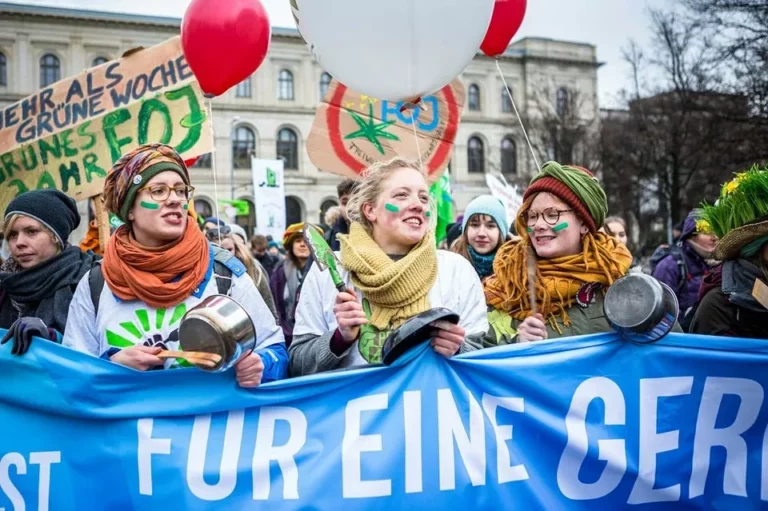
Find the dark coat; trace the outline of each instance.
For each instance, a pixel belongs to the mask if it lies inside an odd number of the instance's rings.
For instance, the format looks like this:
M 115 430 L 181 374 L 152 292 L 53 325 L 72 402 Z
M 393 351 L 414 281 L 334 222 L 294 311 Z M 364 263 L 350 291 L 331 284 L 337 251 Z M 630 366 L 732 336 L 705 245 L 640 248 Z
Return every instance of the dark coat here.
M 325 238 L 329 245 L 333 251 L 340 251 L 340 244 L 336 236 L 338 234 L 349 234 L 349 224 L 341 215 L 336 221 L 329 231 L 326 233 Z
M 262 266 L 266 270 L 268 278 L 271 278 L 275 268 L 280 262 L 279 258 L 267 252 L 265 252 L 262 256 L 254 255 L 254 257 Z
M 666 284 L 674 291 L 678 298 L 681 314 L 698 302 L 698 294 L 703 278 L 712 271 L 705 261 L 686 242 L 682 242 L 682 253 L 687 269 L 688 274 L 684 279 L 684 284 L 680 288 L 680 268 L 674 256 L 670 255 L 660 261 L 654 270 L 653 277 Z
M 290 346 L 293 335 L 293 328 L 295 324 L 295 314 L 298 304 L 301 287 L 304 277 L 307 273 L 312 263 L 312 258 L 310 257 L 307 262 L 304 269 L 299 275 L 299 285 L 293 310 L 287 310 L 287 306 L 284 295 L 287 282 L 287 277 L 285 269 L 286 260 L 281 261 L 275 268 L 270 280 L 269 286 L 274 300 L 278 321 L 282 329 L 286 344 L 286 348 Z
M 701 300 L 690 328 L 690 333 L 745 338 L 768 339 L 768 310 L 760 311 L 738 306 L 732 303 L 728 295 L 723 292 L 722 285 L 722 266 L 704 279 L 701 290 Z

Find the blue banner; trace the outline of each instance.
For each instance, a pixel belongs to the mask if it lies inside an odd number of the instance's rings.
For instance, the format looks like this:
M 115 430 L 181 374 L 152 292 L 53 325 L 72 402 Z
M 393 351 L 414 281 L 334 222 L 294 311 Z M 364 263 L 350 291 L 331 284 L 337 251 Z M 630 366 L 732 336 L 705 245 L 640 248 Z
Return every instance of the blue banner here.
M 654 345 L 632 345 L 611 334 L 496 348 L 448 360 L 421 346 L 391 367 L 374 367 L 277 382 L 252 390 L 239 389 L 233 373 L 211 374 L 189 369 L 141 373 L 40 340 L 22 358 L 10 355 L 10 343 L 0 348 L 0 509 L 15 510 L 336 509 L 591 509 L 760 509 L 768 499 L 768 414 L 764 402 L 768 373 L 768 342 L 672 334 Z

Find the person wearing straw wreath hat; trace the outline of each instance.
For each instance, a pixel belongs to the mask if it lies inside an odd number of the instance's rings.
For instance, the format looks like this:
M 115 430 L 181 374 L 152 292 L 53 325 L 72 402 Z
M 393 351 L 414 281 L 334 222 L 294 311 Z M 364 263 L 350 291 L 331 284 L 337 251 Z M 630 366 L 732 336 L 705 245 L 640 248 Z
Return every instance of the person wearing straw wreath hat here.
M 253 387 L 286 376 L 287 356 L 282 333 L 274 318 L 242 264 L 226 250 L 213 246 L 190 218 L 189 203 L 194 192 L 185 163 L 172 147 L 160 143 L 139 146 L 119 159 L 110 170 L 106 180 L 104 192 L 107 209 L 125 223 L 109 239 L 102 264 L 96 267 L 80 281 L 71 304 L 63 345 L 142 371 L 184 365 L 184 361 L 164 360 L 157 356 L 161 350 L 179 350 L 178 330 L 184 314 L 210 295 L 228 294 L 246 310 L 254 324 L 258 349 L 239 360 L 235 367 L 237 380 L 241 387 Z
M 484 281 L 486 300 L 496 311 L 495 315 L 489 314 L 493 326 L 485 340 L 490 345 L 541 340 L 602 332 L 611 330 L 603 314 L 603 294 L 612 283 L 626 274 L 633 259 L 625 245 L 598 231 L 603 225 L 608 210 L 606 196 L 597 179 L 586 169 L 549 161 L 532 180 L 524 195 L 524 200 L 515 225 L 521 240 L 506 243 L 499 251 L 494 261 L 494 275 Z
M 477 349 L 480 337 L 487 331 L 486 306 L 480 281 L 470 263 L 458 254 L 437 250 L 434 234 L 434 206 L 431 202 L 425 171 L 417 162 L 396 158 L 387 162 L 376 163 L 366 170 L 363 178 L 355 187 L 347 206 L 350 223 L 349 234 L 340 235 L 340 275 L 348 288 L 343 292 L 337 291 L 329 272 L 321 272 L 317 265 L 312 266 L 302 286 L 290 350 L 290 371 L 292 375 L 302 375 L 381 362 L 383 344 L 390 331 L 415 316 L 436 307 L 444 307 L 459 315 L 459 323 L 437 322 L 433 325 L 440 331 L 430 342 L 433 350 L 446 357 Z M 473 337 L 479 338 L 477 345 L 470 342 Z
M 736 175 L 734 179 L 723 186 L 718 200 L 714 205 L 704 204 L 700 230 L 710 230 L 720 238 L 714 253 L 715 258 L 723 261 L 722 265 L 704 279 L 699 294 L 700 302 L 690 328 L 690 333 L 736 337 L 768 339 L 768 166 L 761 168 L 755 166 L 750 170 Z
M 2 340 L 3 345 L 13 338 L 12 354 L 20 355 L 26 352 L 34 336 L 60 342 L 66 326 L 70 304 L 76 287 L 82 276 L 88 272 L 98 259 L 91 251 L 85 252 L 67 242 L 71 233 L 80 224 L 80 217 L 75 200 L 56 189 L 28 191 L 11 200 L 4 214 L 4 235 L 9 245 L 11 257 L 0 266 L 0 328 L 9 329 Z

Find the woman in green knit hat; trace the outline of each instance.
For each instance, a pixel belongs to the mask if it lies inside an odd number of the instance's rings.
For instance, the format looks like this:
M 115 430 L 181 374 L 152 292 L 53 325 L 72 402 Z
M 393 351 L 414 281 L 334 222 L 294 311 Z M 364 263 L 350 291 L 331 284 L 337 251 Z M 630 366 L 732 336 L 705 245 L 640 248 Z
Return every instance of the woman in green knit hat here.
M 691 333 L 737 337 L 768 339 L 768 166 L 761 168 L 755 166 L 750 170 L 739 174 L 722 188 L 720 196 L 715 205 L 704 205 L 703 219 L 699 229 L 711 229 L 720 239 L 714 253 L 716 259 L 724 261 L 723 265 L 704 279 L 699 294 L 700 303 L 690 329 Z
M 584 168 L 548 162 L 533 179 L 524 194 L 524 201 L 516 221 L 516 229 L 522 240 L 508 242 L 498 251 L 494 264 L 494 274 L 483 283 L 487 302 L 494 310 L 488 315 L 492 328 L 485 340 L 490 344 L 504 344 L 512 342 L 525 342 L 608 331 L 610 327 L 604 317 L 602 304 L 605 290 L 616 280 L 625 275 L 633 259 L 624 244 L 599 231 L 607 215 L 607 198 L 596 177 Z

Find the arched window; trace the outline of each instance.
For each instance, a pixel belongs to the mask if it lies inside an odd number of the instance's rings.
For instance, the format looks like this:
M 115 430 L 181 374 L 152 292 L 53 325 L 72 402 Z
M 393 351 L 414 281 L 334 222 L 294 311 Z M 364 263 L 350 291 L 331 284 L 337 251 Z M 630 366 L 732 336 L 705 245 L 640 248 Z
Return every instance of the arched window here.
M 485 173 L 485 158 L 483 141 L 480 138 L 472 136 L 468 142 L 468 169 L 469 173 Z
M 469 88 L 468 97 L 469 111 L 481 111 L 481 102 L 480 91 L 479 86 L 475 84 L 471 84 Z
M 502 87 L 501 93 L 502 113 L 513 113 L 513 105 L 510 96 L 512 94 L 512 90 L 509 88 Z
M 556 97 L 556 109 L 558 117 L 565 117 L 569 112 L 569 94 L 566 88 L 562 87 L 558 89 Z
M 7 60 L 5 55 L 0 51 L 0 86 L 7 86 Z
M 248 215 L 238 215 L 235 219 L 235 223 L 240 226 L 245 230 L 247 238 L 251 236 L 255 233 L 256 225 L 256 218 L 255 205 L 250 199 L 242 198 L 242 200 L 248 204 Z M 247 243 L 250 240 L 246 240 Z
M 295 132 L 289 128 L 284 128 L 279 131 L 277 139 L 277 145 L 276 149 L 277 157 L 284 160 L 286 169 L 298 170 L 298 138 Z
M 232 148 L 233 154 L 232 156 L 234 168 L 241 168 L 239 169 L 251 168 L 251 159 L 252 155 L 255 151 L 255 133 L 249 128 L 244 126 L 240 126 L 236 128 L 232 142 Z
M 332 78 L 330 74 L 326 72 L 321 75 L 320 82 L 320 95 L 321 101 L 325 97 L 332 80 Z
M 59 58 L 52 54 L 44 54 L 40 60 L 40 88 L 46 87 L 60 80 L 61 76 L 61 67 Z
M 98 56 L 93 59 L 92 63 L 92 67 L 95 67 L 103 64 L 109 61 L 107 58 L 102 56 Z
M 208 218 L 214 216 L 213 212 L 213 208 L 210 201 L 201 197 L 194 197 L 194 205 L 195 211 L 199 217 L 202 217 L 203 219 Z
M 301 200 L 296 197 L 292 196 L 285 196 L 286 226 L 289 226 L 293 224 L 302 222 L 303 220 Z
M 236 97 L 245 98 L 250 98 L 252 95 L 252 87 L 251 78 L 250 76 L 241 82 L 236 86 Z
M 502 173 L 509 175 L 517 175 L 517 165 L 516 142 L 510 137 L 505 137 L 502 142 L 501 147 L 501 159 Z
M 284 69 L 279 72 L 278 85 L 278 99 L 283 100 L 294 100 L 294 79 L 293 74 L 289 71 Z
M 321 204 L 319 219 L 319 224 L 325 224 L 325 216 L 328 210 L 333 207 L 339 205 L 335 199 L 325 199 Z

